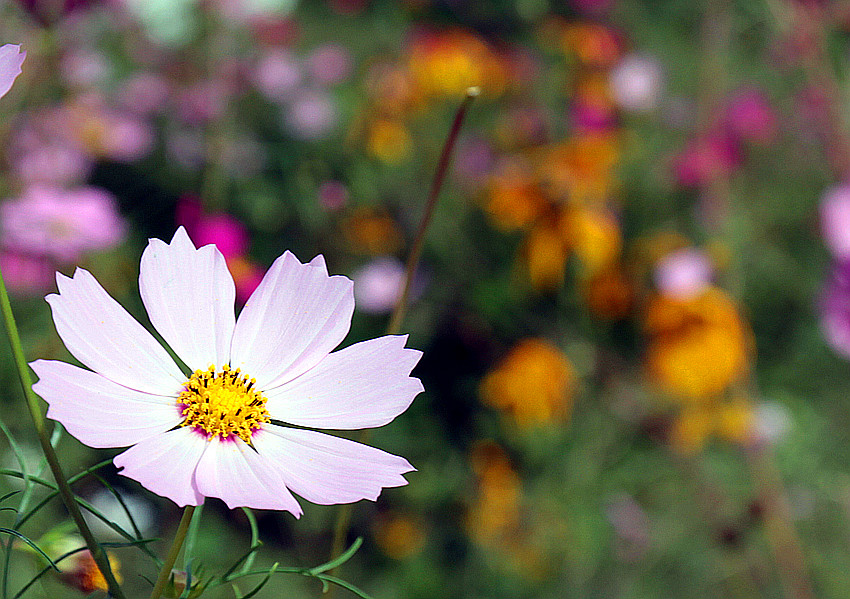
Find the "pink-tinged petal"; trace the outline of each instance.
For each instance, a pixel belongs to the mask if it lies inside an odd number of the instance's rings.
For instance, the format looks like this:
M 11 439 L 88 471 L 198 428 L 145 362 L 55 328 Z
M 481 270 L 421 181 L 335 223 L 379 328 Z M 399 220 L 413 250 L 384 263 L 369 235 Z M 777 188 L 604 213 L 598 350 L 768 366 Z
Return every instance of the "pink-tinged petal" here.
M 324 505 L 354 502 L 363 499 L 376 500 L 383 488 L 401 486 L 407 484 L 402 474 L 416 470 L 405 459 L 363 444 L 313 431 L 268 425 L 254 433 L 252 441 L 260 456 L 276 468 L 290 490 L 311 502 Z
M 235 286 L 223 256 L 214 245 L 207 245 L 197 250 L 181 225 L 169 245 L 158 239 L 151 239 L 141 259 L 139 284 L 141 296 L 152 324 L 178 356 L 193 370 L 205 370 L 211 363 L 220 368 L 229 358 L 230 344 L 235 324 Z
M 174 398 L 135 391 L 111 381 L 96 373 L 59 361 L 38 360 L 30 364 L 40 379 L 32 389 L 50 405 L 46 417 L 59 421 L 71 435 L 90 447 L 101 448 L 129 446 L 166 431 L 183 421 Z
M 140 324 L 106 292 L 88 271 L 77 268 L 72 279 L 57 273 L 58 294 L 50 294 L 46 298 L 51 307 L 56 328 L 67 348 L 80 362 L 92 370 L 119 384 L 136 390 L 154 394 L 176 396 L 186 378 L 165 350 L 144 327 Z
M 26 52 L 21 52 L 20 45 L 7 44 L 0 47 L 0 97 L 4 96 L 10 89 L 16 78 L 22 71 L 21 66 L 26 56 Z
M 248 300 L 237 321 L 231 347 L 231 365 L 256 378 L 258 389 L 272 388 L 293 379 L 313 367 L 339 344 L 348 332 L 354 307 L 352 280 L 342 276 L 328 276 L 320 265 L 302 264 L 288 250 L 274 262 L 255 291 Z
M 281 386 L 264 392 L 268 400 L 266 407 L 273 418 L 300 426 L 331 429 L 355 429 L 382 426 L 406 410 L 416 395 L 423 391 L 421 381 L 408 375 L 422 355 L 420 351 L 404 348 L 408 336 L 387 336 L 355 344 L 330 354 L 317 365 L 297 378 Z
M 174 501 L 178 506 L 203 504 L 204 497 L 194 485 L 194 473 L 208 444 L 206 438 L 188 427 L 182 427 L 144 440 L 114 458 L 114 463 L 120 470 L 120 474 L 137 481 L 150 491 Z
M 311 266 L 317 267 L 321 269 L 325 275 L 328 275 L 328 271 L 327 267 L 326 262 L 322 254 L 318 254 L 315 258 L 308 263 Z
M 217 437 L 209 441 L 209 445 L 198 465 L 195 474 L 195 486 L 202 495 L 222 499 L 230 508 L 245 507 L 256 509 L 287 510 L 298 518 L 302 513 L 302 509 L 285 485 L 274 465 L 260 456 L 240 439 L 223 441 Z

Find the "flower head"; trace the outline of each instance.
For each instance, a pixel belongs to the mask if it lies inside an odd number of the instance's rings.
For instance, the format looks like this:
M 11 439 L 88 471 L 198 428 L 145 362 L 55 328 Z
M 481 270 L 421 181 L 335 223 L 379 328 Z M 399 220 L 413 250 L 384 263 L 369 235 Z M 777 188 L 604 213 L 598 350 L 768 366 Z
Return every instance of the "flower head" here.
M 382 488 L 407 484 L 402 475 L 413 470 L 407 460 L 355 442 L 307 429 L 313 428 L 352 429 L 383 426 L 405 410 L 423 387 L 418 379 L 408 376 L 422 353 L 405 347 L 406 336 L 384 336 L 332 352 L 347 334 L 354 307 L 352 282 L 344 276 L 329 276 L 322 256 L 304 265 L 288 251 L 275 261 L 236 319 L 234 314 L 235 288 L 221 253 L 212 244 L 196 249 L 182 226 L 169 244 L 153 238 L 141 258 L 140 293 L 152 325 L 192 373 L 184 374 L 154 337 L 109 296 L 88 271 L 78 268 L 72 278 L 57 274 L 59 293 L 48 296 L 57 330 L 71 353 L 91 371 L 58 361 L 39 360 L 31 364 L 40 379 L 33 389 L 50 404 L 48 416 L 61 422 L 70 433 L 91 447 L 131 447 L 114 459 L 122 474 L 180 505 L 198 505 L 207 497 L 220 497 L 228 506 L 287 510 L 298 516 L 303 512 L 291 492 L 317 504 L 334 504 L 377 498 Z

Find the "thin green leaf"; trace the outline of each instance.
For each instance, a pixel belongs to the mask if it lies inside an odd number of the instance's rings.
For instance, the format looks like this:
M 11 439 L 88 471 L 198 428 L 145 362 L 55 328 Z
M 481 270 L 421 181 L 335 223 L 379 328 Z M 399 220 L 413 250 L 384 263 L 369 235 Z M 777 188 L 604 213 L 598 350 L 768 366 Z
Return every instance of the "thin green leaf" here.
M 251 536 L 250 547 L 259 547 L 261 544 L 259 538 L 259 530 L 256 518 L 251 509 L 243 506 L 242 510 L 248 520 L 251 532 Z M 242 567 L 242 572 L 250 571 L 257 553 L 253 552 L 248 555 Z
M 315 567 L 308 570 L 314 576 L 327 571 L 332 570 L 345 563 L 353 556 L 363 543 L 362 537 L 358 537 L 347 550 L 334 559 L 324 564 Z
M 51 558 L 29 538 L 17 531 L 13 529 L 2 527 L 0 527 L 0 533 L 8 534 L 21 540 L 45 558 L 57 572 L 60 571 Z
M 13 597 L 13 599 L 18 599 L 37 581 L 44 575 L 52 569 L 51 566 L 45 566 L 42 570 L 37 573 L 34 578 L 27 582 Z M 84 546 L 65 553 L 58 557 L 55 561 L 57 564 L 68 557 L 88 549 Z
M 195 546 L 198 533 L 200 527 L 201 517 L 203 510 L 203 504 L 200 504 L 195 510 L 192 515 L 184 544 L 184 567 L 186 567 L 188 572 L 188 566 L 194 557 Z
M 116 499 L 127 516 L 133 529 L 134 534 L 136 538 L 141 538 L 142 535 L 138 527 L 132 514 L 121 495 L 102 477 L 96 473 L 92 473 L 97 479 Z
M 221 580 L 227 582 L 229 578 L 236 570 L 239 566 L 258 550 L 262 545 L 262 541 L 257 541 L 257 544 L 251 547 L 220 577 Z M 246 573 L 243 571 L 236 575 L 238 577 Z
M 267 584 L 271 577 L 276 571 L 279 564 L 275 562 L 263 580 L 249 592 L 240 599 L 249 599 L 254 596 Z

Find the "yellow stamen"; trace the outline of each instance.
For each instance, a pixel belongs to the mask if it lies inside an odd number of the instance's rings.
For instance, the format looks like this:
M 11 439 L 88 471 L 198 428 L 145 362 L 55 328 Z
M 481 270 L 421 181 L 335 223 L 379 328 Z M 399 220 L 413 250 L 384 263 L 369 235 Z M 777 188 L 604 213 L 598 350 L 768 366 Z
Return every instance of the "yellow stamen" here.
M 185 390 L 181 392 L 178 398 L 178 404 L 182 406 L 182 415 L 186 418 L 180 426 L 191 426 L 210 437 L 221 436 L 222 439 L 228 439 L 235 435 L 248 443 L 254 430 L 271 421 L 265 406 L 266 398 L 253 387 L 257 381 L 241 373 L 239 368 L 231 370 L 229 365 L 225 364 L 219 373 L 213 364 L 206 371 L 196 370 L 185 384 Z

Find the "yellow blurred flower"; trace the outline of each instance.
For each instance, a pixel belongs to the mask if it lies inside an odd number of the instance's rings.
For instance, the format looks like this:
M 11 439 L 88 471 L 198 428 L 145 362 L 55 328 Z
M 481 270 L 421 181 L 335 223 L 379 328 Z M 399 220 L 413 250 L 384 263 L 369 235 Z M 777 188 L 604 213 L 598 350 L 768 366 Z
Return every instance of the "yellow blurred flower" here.
M 414 79 L 423 95 L 430 97 L 452 96 L 459 97 L 471 86 L 480 86 L 484 95 L 499 96 L 508 85 L 508 72 L 504 62 L 485 41 L 472 33 L 458 29 L 445 32 L 424 34 L 415 39 L 410 50 L 409 67 Z
M 694 453 L 700 451 L 708 440 L 712 436 L 736 443 L 745 443 L 751 435 L 754 421 L 754 415 L 749 404 L 741 400 L 729 402 L 713 401 L 701 406 L 693 406 L 684 410 L 675 420 L 670 435 L 670 440 L 673 447 L 684 453 Z
M 647 309 L 644 324 L 650 338 L 647 354 L 647 367 L 650 378 L 669 393 L 686 401 L 699 402 L 720 394 L 744 375 L 748 367 L 751 343 L 749 330 L 731 299 L 722 291 L 716 288 L 710 288 L 693 299 L 677 299 L 661 296 L 653 298 Z
M 374 529 L 374 536 L 377 544 L 386 555 L 397 560 L 402 560 L 421 551 L 425 544 L 426 534 L 422 523 L 418 518 L 397 514 L 382 517 L 377 520 Z
M 576 255 L 581 261 L 584 268 L 584 274 L 589 277 L 617 262 L 620 257 L 622 246 L 622 241 L 619 223 L 609 212 L 603 210 L 587 209 L 576 209 L 569 212 L 566 218 L 562 219 L 562 234 L 573 249 Z
M 530 338 L 519 342 L 498 365 L 482 379 L 480 390 L 484 403 L 511 415 L 520 427 L 527 428 L 542 424 L 566 420 L 569 415 L 576 386 L 576 379 L 573 367 L 568 359 L 557 347 L 542 339 Z
M 408 130 L 404 124 L 397 120 L 379 119 L 372 123 L 368 134 L 367 147 L 370 154 L 388 164 L 395 164 L 401 162 L 410 155 L 412 147 L 412 141 Z
M 403 243 L 402 235 L 393 219 L 388 215 L 369 208 L 359 208 L 342 220 L 341 224 L 343 235 L 353 250 L 370 255 L 381 255 L 394 253 L 402 247 Z

